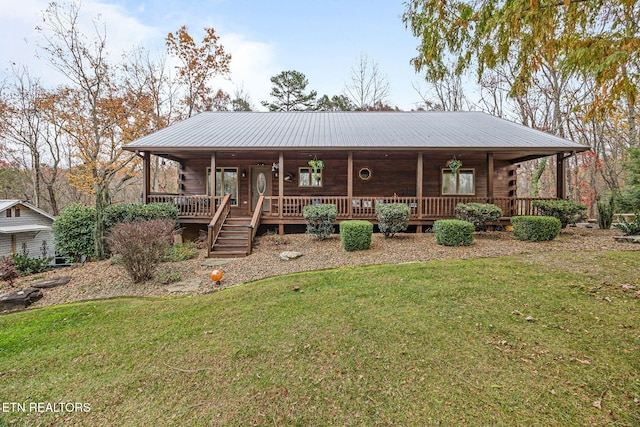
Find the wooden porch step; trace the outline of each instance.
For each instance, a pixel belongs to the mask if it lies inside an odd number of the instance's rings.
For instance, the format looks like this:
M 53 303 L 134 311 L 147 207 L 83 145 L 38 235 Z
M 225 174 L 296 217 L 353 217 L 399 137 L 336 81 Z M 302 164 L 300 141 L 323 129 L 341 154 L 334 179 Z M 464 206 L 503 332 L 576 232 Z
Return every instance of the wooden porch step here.
M 210 257 L 217 258 L 229 258 L 244 257 L 248 255 L 248 241 L 250 234 L 249 226 L 252 219 L 251 217 L 230 217 L 226 218 L 221 228 L 216 241 L 211 248 Z
M 246 251 L 213 251 L 209 254 L 211 258 L 240 258 L 248 256 Z

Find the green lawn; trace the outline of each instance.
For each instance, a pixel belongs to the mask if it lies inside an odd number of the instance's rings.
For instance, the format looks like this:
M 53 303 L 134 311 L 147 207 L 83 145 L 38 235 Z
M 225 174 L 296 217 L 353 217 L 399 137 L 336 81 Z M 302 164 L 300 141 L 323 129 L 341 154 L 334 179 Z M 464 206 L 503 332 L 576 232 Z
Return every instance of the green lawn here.
M 159 299 L 126 298 L 78 303 L 0 316 L 0 426 L 55 425 L 117 426 L 245 426 L 389 426 L 460 425 L 483 426 L 640 426 L 640 252 L 526 254 L 507 258 L 443 261 L 321 271 L 273 278 L 202 296 Z M 84 403 L 89 412 L 30 412 L 29 404 Z M 25 412 L 9 405 L 23 404 Z

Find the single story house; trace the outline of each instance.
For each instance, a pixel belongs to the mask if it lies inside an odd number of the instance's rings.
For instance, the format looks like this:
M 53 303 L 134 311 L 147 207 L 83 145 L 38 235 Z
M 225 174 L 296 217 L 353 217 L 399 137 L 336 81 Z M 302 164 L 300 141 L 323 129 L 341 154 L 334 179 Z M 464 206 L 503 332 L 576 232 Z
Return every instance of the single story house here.
M 208 224 L 211 256 L 234 256 L 249 253 L 257 227 L 261 224 L 276 226 L 281 234 L 289 225 L 304 224 L 302 207 L 315 203 L 332 203 L 338 207 L 338 222 L 347 219 L 364 219 L 375 222 L 375 205 L 384 202 L 407 203 L 411 208 L 410 223 L 418 232 L 438 219 L 453 217 L 455 205 L 460 202 L 487 202 L 501 206 L 506 220 L 512 216 L 532 213 L 531 198 L 517 198 L 517 165 L 521 162 L 546 156 L 556 156 L 558 198 L 565 198 L 565 160 L 576 153 L 589 150 L 586 146 L 480 112 L 204 112 L 128 144 L 125 149 L 136 152 L 143 158 L 144 202 L 173 202 L 179 207 L 181 223 Z M 179 162 L 179 190 L 178 194 L 154 193 L 150 191 L 151 155 Z
M 19 253 L 26 253 L 33 258 L 46 258 L 55 256 L 54 240 L 51 228 L 55 218 L 47 213 L 26 202 L 18 200 L 0 200 L 0 256 L 4 256 Z

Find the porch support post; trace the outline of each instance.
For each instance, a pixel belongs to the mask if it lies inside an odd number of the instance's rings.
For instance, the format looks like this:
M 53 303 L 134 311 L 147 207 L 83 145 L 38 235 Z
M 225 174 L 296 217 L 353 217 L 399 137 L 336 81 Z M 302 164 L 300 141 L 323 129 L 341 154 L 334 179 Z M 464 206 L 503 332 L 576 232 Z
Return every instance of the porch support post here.
M 215 197 L 216 193 L 216 152 L 212 152 L 210 160 L 210 171 L 211 169 L 209 186 L 210 192 L 210 197 L 211 217 L 215 216 L 216 208 L 216 201 Z
M 279 208 L 279 216 L 281 221 L 279 225 L 278 231 L 279 235 L 284 235 L 284 223 L 282 222 L 283 218 L 283 213 L 284 179 L 284 155 L 282 151 L 279 154 L 279 162 L 278 185 L 278 196 L 279 200 L 278 204 Z
M 353 152 L 349 150 L 348 154 L 347 187 L 347 195 L 348 199 L 347 203 L 348 209 L 348 218 L 351 219 L 353 218 L 353 201 L 352 203 L 353 197 Z
M 486 184 L 487 188 L 486 193 L 487 193 L 488 203 L 493 203 L 494 191 L 494 153 L 487 153 L 487 175 Z
M 423 153 L 419 151 L 417 159 L 416 180 L 416 194 L 418 203 L 417 210 L 418 217 L 419 221 L 422 217 L 423 212 L 423 205 L 422 201 L 423 195 L 423 168 L 424 170 L 423 161 Z M 422 233 L 422 225 L 419 223 L 416 227 L 416 233 Z
M 143 188 L 142 201 L 145 205 L 149 202 L 150 186 L 150 177 L 151 173 L 150 168 L 150 152 L 145 151 L 143 155 Z
M 556 156 L 556 197 L 559 199 L 566 199 L 565 173 L 564 161 L 565 159 L 564 153 L 558 153 Z

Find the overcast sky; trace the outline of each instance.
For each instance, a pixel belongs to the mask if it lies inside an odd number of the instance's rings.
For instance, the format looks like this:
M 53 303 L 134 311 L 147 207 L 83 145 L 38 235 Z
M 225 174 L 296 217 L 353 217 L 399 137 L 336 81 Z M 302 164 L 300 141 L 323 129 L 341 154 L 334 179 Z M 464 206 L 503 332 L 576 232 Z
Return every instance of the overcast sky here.
M 185 24 L 196 41 L 201 40 L 203 27 L 214 27 L 226 51 L 233 55 L 231 81 L 217 81 L 211 86 L 222 87 L 232 94 L 234 85 L 243 86 L 255 107 L 260 107 L 260 101 L 270 99 L 270 77 L 284 70 L 299 70 L 309 79 L 309 88 L 330 96 L 341 93 L 359 56 L 364 54 L 379 64 L 380 71 L 387 75 L 391 88 L 390 105 L 406 110 L 415 108 L 420 99 L 411 85 L 421 81 L 410 63 L 418 43 L 400 20 L 404 7 L 401 0 L 167 0 L 154 1 L 134 0 L 83 0 L 81 10 L 89 19 L 99 14 L 107 27 L 108 48 L 115 55 L 139 45 L 157 53 L 165 50 L 164 38 Z M 4 71 L 12 63 L 28 65 L 32 74 L 41 77 L 42 82 L 55 84 L 60 77 L 36 55 L 39 34 L 35 31 L 49 0 L 3 0 L 0 9 L 0 66 Z

